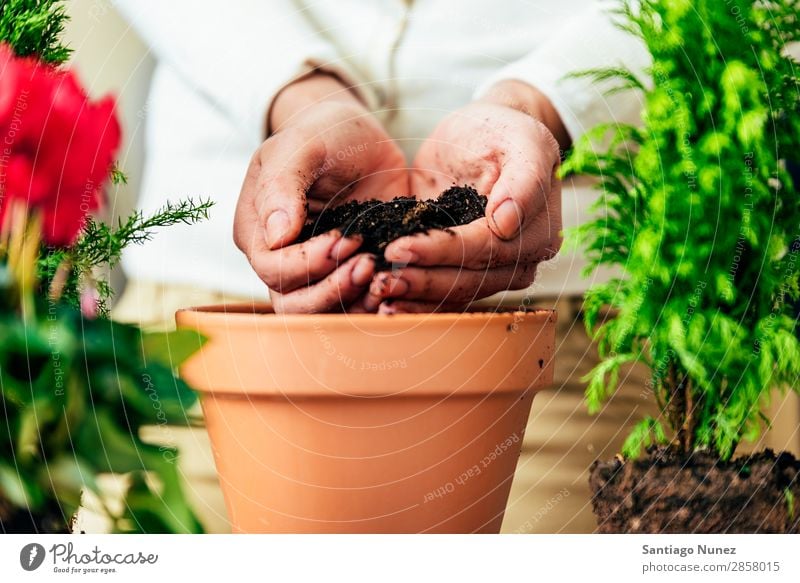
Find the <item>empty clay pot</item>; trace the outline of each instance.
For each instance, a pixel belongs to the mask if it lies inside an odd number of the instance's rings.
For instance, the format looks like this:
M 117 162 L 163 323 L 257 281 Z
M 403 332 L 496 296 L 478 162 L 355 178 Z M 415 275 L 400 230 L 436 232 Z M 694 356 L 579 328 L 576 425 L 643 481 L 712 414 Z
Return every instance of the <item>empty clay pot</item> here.
M 205 346 L 182 366 L 182 376 L 203 395 L 201 401 L 233 532 L 288 533 L 499 533 L 534 394 L 552 381 L 555 312 L 481 312 L 379 316 L 363 314 L 275 315 L 267 307 L 246 305 L 187 309 L 177 313 L 178 328 L 196 330 L 209 339 Z

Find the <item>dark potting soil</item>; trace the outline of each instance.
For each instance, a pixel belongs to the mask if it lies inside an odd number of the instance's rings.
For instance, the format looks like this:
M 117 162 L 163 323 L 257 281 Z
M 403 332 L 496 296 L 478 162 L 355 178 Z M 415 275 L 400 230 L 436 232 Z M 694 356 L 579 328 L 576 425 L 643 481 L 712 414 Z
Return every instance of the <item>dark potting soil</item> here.
M 696 452 L 690 456 L 680 455 L 666 448 L 651 448 L 644 459 L 624 462 L 621 458 L 608 462 L 595 461 L 590 470 L 590 487 L 593 493 L 592 505 L 598 521 L 598 532 L 605 533 L 800 533 L 800 462 L 789 453 L 774 454 L 770 449 L 754 455 L 723 462 L 706 452 Z
M 488 197 L 479 194 L 474 188 L 467 186 L 453 186 L 441 194 L 438 198 L 430 200 L 418 200 L 413 197 L 397 197 L 389 201 L 371 200 L 361 202 L 351 201 L 325 210 L 305 225 L 297 241 L 301 242 L 334 229 L 340 230 L 345 236 L 360 235 L 364 239 L 359 251 L 375 254 L 382 264 L 383 252 L 389 242 L 401 237 L 434 229 L 446 229 L 469 223 L 484 216 Z

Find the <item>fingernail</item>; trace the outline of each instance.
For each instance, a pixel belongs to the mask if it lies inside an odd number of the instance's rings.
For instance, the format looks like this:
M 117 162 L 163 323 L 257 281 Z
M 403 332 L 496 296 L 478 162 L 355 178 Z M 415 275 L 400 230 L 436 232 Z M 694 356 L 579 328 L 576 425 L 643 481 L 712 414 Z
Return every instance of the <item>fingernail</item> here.
M 362 303 L 367 312 L 373 312 L 377 311 L 382 301 L 382 298 L 371 293 L 365 295 Z
M 351 282 L 356 286 L 360 287 L 366 285 L 370 280 L 374 271 L 374 259 L 370 256 L 363 256 L 357 260 L 351 272 Z
M 416 253 L 405 247 L 386 248 L 385 256 L 388 262 L 401 264 L 413 264 L 419 261 L 419 257 Z
M 515 236 L 519 232 L 523 217 L 521 210 L 515 201 L 509 198 L 500 204 L 495 210 L 492 215 L 492 219 L 500 236 L 505 239 L 509 239 Z
M 285 236 L 289 228 L 289 218 L 285 211 L 277 210 L 271 213 L 268 218 L 266 224 L 266 235 L 267 243 L 270 249 L 275 249 L 278 244 Z

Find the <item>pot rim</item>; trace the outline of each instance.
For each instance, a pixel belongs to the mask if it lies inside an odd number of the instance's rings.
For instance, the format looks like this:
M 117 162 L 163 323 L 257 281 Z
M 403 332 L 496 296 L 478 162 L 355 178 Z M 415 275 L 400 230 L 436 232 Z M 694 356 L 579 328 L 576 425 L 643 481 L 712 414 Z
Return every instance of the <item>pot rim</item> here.
M 182 309 L 176 315 L 178 329 L 194 330 L 212 340 L 180 367 L 192 386 L 205 393 L 285 395 L 290 387 L 294 396 L 330 396 L 332 391 L 353 396 L 371 396 L 396 393 L 450 395 L 456 386 L 458 394 L 484 394 L 490 385 L 493 393 L 525 390 L 551 382 L 556 316 L 555 310 L 480 310 L 464 313 L 376 315 L 372 314 L 303 314 L 275 315 L 269 304 L 249 302 L 241 304 L 224 304 Z M 356 369 L 337 357 L 340 353 L 378 364 L 405 357 L 413 362 L 405 375 L 391 374 L 392 369 Z M 328 352 L 321 336 L 308 337 L 321 331 L 331 341 L 342 342 L 334 352 Z M 416 341 L 425 338 L 439 347 L 436 351 L 424 350 Z M 314 340 L 315 350 L 298 352 L 299 342 Z M 244 383 L 241 370 L 229 364 L 243 358 L 248 381 Z M 504 370 L 499 376 L 491 370 Z
M 549 319 L 554 322 L 557 318 L 557 311 L 553 309 L 540 309 L 522 310 L 514 308 L 481 307 L 471 308 L 463 312 L 439 312 L 386 314 L 342 313 L 276 314 L 268 302 L 236 302 L 180 308 L 175 314 L 179 324 L 202 321 L 209 323 L 224 323 L 228 326 L 235 325 L 250 326 L 256 324 L 282 323 L 289 324 L 304 324 L 323 319 L 329 322 L 346 321 L 354 323 L 385 322 L 419 324 L 427 320 L 433 320 L 439 323 L 455 323 L 460 321 L 479 322 L 493 320 L 507 320 L 511 322 L 522 319 Z

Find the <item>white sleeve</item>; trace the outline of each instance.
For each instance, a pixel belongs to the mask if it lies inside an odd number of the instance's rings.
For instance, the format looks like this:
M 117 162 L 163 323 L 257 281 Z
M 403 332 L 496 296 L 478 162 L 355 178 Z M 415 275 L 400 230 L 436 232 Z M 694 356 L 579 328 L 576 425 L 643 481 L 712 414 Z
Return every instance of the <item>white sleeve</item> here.
M 589 78 L 565 78 L 569 73 L 610 66 L 624 66 L 639 76 L 650 63 L 650 56 L 641 40 L 614 25 L 615 16 L 608 11 L 619 6 L 619 2 L 598 1 L 593 3 L 567 22 L 542 45 L 521 59 L 506 66 L 482 83 L 475 96 L 483 95 L 494 83 L 510 79 L 523 81 L 535 87 L 547 96 L 559 114 L 573 142 L 598 123 L 617 121 L 625 123 L 637 123 L 643 103 L 639 92 L 625 91 L 608 96 L 603 93 L 615 82 L 595 83 Z
M 234 122 L 256 143 L 263 139 L 267 112 L 275 95 L 288 83 L 316 69 L 324 69 L 342 78 L 370 107 L 374 107 L 376 99 L 354 70 L 341 60 L 334 48 L 308 21 L 291 0 L 228 0 L 221 2 L 190 0 L 115 0 L 114 4 L 147 43 L 157 58 L 175 70 L 183 80 Z

